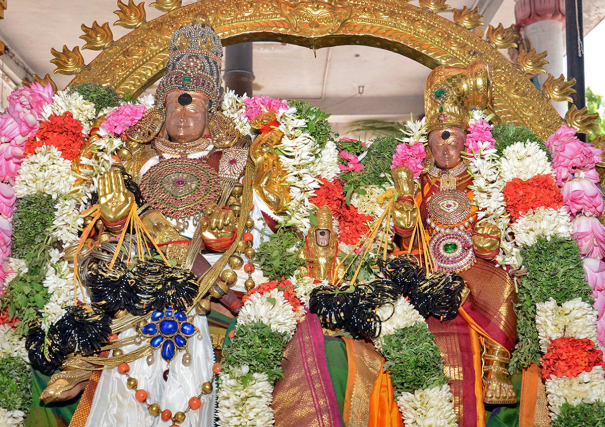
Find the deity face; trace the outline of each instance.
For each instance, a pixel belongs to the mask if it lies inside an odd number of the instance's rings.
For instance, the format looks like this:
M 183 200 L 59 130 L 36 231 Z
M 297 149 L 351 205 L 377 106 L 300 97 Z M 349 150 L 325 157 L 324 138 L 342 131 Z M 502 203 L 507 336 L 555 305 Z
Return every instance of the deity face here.
M 466 133 L 462 128 L 454 127 L 438 130 L 433 130 L 429 135 L 429 145 L 434 157 L 436 166 L 445 170 L 455 168 L 461 161 L 461 152 L 463 151 L 466 138 Z
M 175 142 L 184 143 L 196 140 L 203 136 L 206 128 L 207 120 L 207 108 L 208 98 L 204 95 L 197 92 L 186 92 L 181 90 L 170 92 L 166 98 L 166 131 L 170 139 Z
M 319 247 L 325 247 L 329 246 L 330 240 L 331 231 L 327 229 L 317 229 L 315 232 L 315 236 L 316 242 Z

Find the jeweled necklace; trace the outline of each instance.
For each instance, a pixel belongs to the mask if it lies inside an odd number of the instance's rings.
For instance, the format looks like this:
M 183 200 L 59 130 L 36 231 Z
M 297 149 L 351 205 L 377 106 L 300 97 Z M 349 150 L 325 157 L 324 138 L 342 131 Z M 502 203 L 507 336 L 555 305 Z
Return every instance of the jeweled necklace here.
M 208 138 L 202 137 L 196 140 L 189 142 L 183 142 L 177 143 L 164 138 L 156 137 L 153 143 L 155 150 L 161 154 L 178 155 L 176 156 L 185 157 L 191 154 L 200 152 L 206 150 L 209 146 L 211 142 Z

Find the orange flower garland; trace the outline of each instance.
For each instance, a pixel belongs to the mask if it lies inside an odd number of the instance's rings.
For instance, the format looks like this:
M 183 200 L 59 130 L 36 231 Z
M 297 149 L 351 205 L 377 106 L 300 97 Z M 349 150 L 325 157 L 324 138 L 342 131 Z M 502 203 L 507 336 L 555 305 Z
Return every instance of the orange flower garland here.
M 503 191 L 506 207 L 513 221 L 517 220 L 531 209 L 535 209 L 540 207 L 551 208 L 557 210 L 564 205 L 562 195 L 559 189 L 556 185 L 551 175 L 537 175 L 525 181 L 516 178 L 507 183 Z
M 289 302 L 292 307 L 293 312 L 298 310 L 296 309 L 302 305 L 302 304 L 296 295 L 293 284 L 288 280 L 284 280 L 283 277 L 281 281 L 274 281 L 263 283 L 252 289 L 242 298 L 242 302 L 246 302 L 250 296 L 257 293 L 262 294 L 269 292 L 275 289 L 282 291 L 285 299 Z
M 82 131 L 82 125 L 78 120 L 74 119 L 72 112 L 67 112 L 60 116 L 53 114 L 50 116 L 48 121 L 42 121 L 36 135 L 28 139 L 25 146 L 25 153 L 29 155 L 34 154 L 37 148 L 43 146 L 54 146 L 62 153 L 61 157 L 67 160 L 73 160 L 78 156 L 85 141 Z
M 583 372 L 589 372 L 596 366 L 601 366 L 605 367 L 603 360 L 603 352 L 595 348 L 595 344 L 592 340 L 586 339 L 579 339 L 571 337 L 562 337 L 552 341 L 548 348 L 547 353 L 539 360 L 542 364 L 542 376 L 546 382 L 553 374 L 558 378 L 564 377 L 573 378 Z

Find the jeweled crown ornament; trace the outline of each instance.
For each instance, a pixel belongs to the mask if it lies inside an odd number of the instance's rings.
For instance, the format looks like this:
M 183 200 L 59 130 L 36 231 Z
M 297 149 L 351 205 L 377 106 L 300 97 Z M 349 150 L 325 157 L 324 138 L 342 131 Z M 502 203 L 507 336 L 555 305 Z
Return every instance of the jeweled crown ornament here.
M 432 71 L 427 79 L 425 89 L 425 107 L 427 127 L 428 132 L 439 129 L 444 129 L 450 127 L 458 127 L 466 129 L 468 125 L 469 116 L 468 112 L 470 108 L 485 109 L 490 104 L 491 96 L 489 71 L 486 63 L 479 61 L 475 61 L 466 68 L 439 66 Z
M 202 24 L 194 24 L 180 27 L 173 35 L 169 47 L 169 58 L 165 73 L 157 88 L 156 95 L 156 105 L 164 105 L 167 94 L 175 90 L 204 93 L 209 99 L 208 111 L 212 113 L 220 106 L 222 91 L 221 74 L 222 46 L 220 39 L 212 27 Z

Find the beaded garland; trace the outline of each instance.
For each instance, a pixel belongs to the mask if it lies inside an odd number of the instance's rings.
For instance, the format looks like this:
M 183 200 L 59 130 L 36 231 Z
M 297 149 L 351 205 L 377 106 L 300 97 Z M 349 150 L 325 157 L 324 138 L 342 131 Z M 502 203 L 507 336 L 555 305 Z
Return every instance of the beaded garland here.
M 177 158 L 165 159 L 150 168 L 142 177 L 140 187 L 146 201 L 155 209 L 170 218 L 177 219 L 200 214 L 204 208 L 218 199 L 221 190 L 219 177 L 216 171 L 206 164 L 205 160 L 201 159 Z
M 439 232 L 429 239 L 429 248 L 437 266 L 438 270 L 449 272 L 458 272 L 463 271 L 469 268 L 475 263 L 476 259 L 474 254 L 471 233 L 461 230 L 454 229 L 443 232 Z

